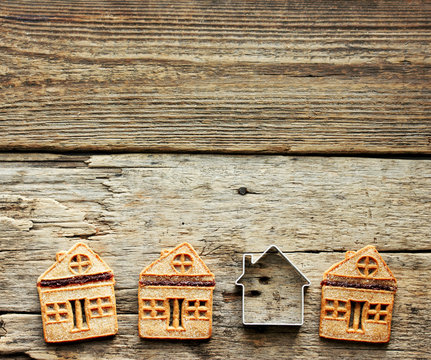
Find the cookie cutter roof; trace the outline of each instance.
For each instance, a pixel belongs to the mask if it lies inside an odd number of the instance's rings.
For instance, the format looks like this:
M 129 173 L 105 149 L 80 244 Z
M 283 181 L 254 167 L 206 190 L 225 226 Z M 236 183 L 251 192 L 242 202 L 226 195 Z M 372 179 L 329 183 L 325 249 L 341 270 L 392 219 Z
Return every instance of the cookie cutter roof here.
M 301 326 L 304 321 L 304 296 L 305 288 L 311 284 L 307 277 L 290 261 L 276 245 L 271 245 L 259 256 L 249 253 L 243 254 L 243 271 L 240 277 L 236 280 L 235 284 L 242 287 L 242 321 L 244 325 L 267 325 L 290 326 Z M 271 320 L 263 319 L 250 321 L 248 313 L 258 314 L 258 317 L 265 312 L 261 310 L 263 309 L 252 311 L 246 308 L 249 301 L 246 295 L 246 289 L 243 281 L 247 276 L 247 269 L 253 269 L 265 273 L 265 269 L 267 270 L 272 268 L 265 266 L 265 261 L 272 254 L 279 255 L 284 263 L 284 271 L 291 272 L 285 277 L 280 273 L 280 280 L 284 281 L 273 289 L 285 290 L 295 288 L 295 306 L 293 307 L 296 313 L 292 317 L 290 309 L 282 304 L 277 304 L 286 310 L 280 313 L 278 320 Z M 295 284 L 285 284 L 284 280 L 288 278 L 295 279 Z M 258 281 L 265 280 L 262 282 L 271 281 L 271 277 L 261 276 Z M 286 301 L 286 298 L 281 297 L 279 301 Z M 265 286 L 259 286 L 264 292 Z M 252 300 L 259 300 L 258 297 Z M 257 294 L 260 292 L 255 290 Z

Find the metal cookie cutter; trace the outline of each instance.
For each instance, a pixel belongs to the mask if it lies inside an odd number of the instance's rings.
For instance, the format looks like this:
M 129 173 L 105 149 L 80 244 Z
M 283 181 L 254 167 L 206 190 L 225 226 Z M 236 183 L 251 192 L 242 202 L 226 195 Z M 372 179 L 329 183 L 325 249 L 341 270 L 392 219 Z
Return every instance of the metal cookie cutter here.
M 276 245 L 270 245 L 262 255 L 258 256 L 251 254 L 243 254 L 243 273 L 235 282 L 236 285 L 242 286 L 242 316 L 244 325 L 273 325 L 300 326 L 303 324 L 304 302 L 304 289 L 310 285 L 310 281 L 301 272 L 283 253 Z

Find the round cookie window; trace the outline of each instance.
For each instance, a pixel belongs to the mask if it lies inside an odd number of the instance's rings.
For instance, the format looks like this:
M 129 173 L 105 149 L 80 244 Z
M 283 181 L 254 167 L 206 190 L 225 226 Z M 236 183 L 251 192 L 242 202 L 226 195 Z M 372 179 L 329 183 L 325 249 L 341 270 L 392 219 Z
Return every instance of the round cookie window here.
M 90 260 L 88 256 L 84 254 L 76 254 L 70 259 L 69 263 L 69 267 L 71 271 L 75 274 L 79 275 L 84 274 L 90 269 L 92 265 Z
M 183 253 L 179 254 L 178 254 L 173 258 L 172 263 L 172 265 L 176 272 L 181 273 L 179 274 L 184 274 L 190 271 L 193 265 L 193 260 L 192 258 L 189 254 Z
M 358 260 L 356 265 L 358 270 L 360 274 L 366 277 L 372 277 L 377 273 L 378 269 L 378 265 L 377 260 L 370 256 L 363 256 Z

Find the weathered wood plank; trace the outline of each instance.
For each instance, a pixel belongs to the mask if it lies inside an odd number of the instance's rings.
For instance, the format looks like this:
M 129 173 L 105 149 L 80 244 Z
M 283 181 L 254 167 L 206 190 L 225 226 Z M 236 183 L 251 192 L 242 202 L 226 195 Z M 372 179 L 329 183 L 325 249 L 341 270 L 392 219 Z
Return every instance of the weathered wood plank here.
M 82 158 L 61 156 L 59 162 L 37 163 L 32 155 L 30 161 L 25 161 L 26 155 L 4 154 L 1 170 L 0 190 L 3 195 L 2 215 L 14 219 L 25 219 L 35 222 L 29 232 L 42 230 L 57 237 L 59 218 L 73 223 L 87 221 L 95 234 L 125 238 L 131 246 L 141 247 L 143 241 L 160 241 L 162 245 L 170 246 L 180 241 L 203 239 L 217 245 L 222 237 L 236 244 L 238 252 L 248 249 L 258 238 L 262 247 L 266 247 L 275 240 L 284 239 L 286 251 L 327 251 L 348 249 L 353 241 L 359 246 L 374 242 L 384 251 L 430 250 L 430 224 L 428 218 L 431 207 L 431 161 L 423 160 L 305 157 L 174 155 L 136 155 L 94 156 L 84 162 Z M 78 226 L 76 235 L 72 232 L 66 236 L 83 236 Z M 243 197 L 238 190 L 244 186 L 248 193 Z M 42 215 L 47 219 L 43 222 L 38 220 Z M 58 210 L 64 206 L 63 214 Z
M 168 341 L 144 340 L 139 338 L 136 331 L 137 315 L 119 315 L 120 334 L 111 339 L 102 339 L 97 341 L 53 346 L 46 346 L 41 338 L 40 319 L 39 315 L 29 315 L 12 314 L 1 316 L 9 326 L 11 334 L 5 338 L 0 339 L 0 345 L 2 349 L 7 340 L 12 355 L 21 352 L 33 359 L 58 359 L 62 358 L 75 359 L 140 359 L 144 358 L 159 359 L 165 359 L 174 355 L 186 359 L 206 359 L 210 358 L 219 359 L 231 358 L 240 359 L 293 359 L 303 359 L 312 358 L 327 359 L 353 357 L 358 358 L 380 359 L 384 358 L 399 359 L 427 359 L 431 355 L 422 342 L 410 345 L 407 340 L 411 337 L 411 333 L 398 334 L 400 340 L 404 335 L 404 342 L 398 343 L 398 347 L 392 345 L 395 341 L 395 330 L 393 334 L 393 341 L 387 346 L 373 346 L 361 344 L 328 341 L 318 338 L 317 323 L 305 332 L 305 325 L 299 330 L 295 328 L 260 327 L 254 328 L 218 326 L 211 340 L 202 342 L 192 341 Z M 20 332 L 24 327 L 26 330 L 25 344 L 20 337 Z M 429 332 L 420 334 L 426 336 Z M 426 328 L 426 323 L 421 325 Z
M 0 115 L 0 149 L 80 151 L 169 151 L 303 153 L 431 153 L 430 51 L 431 27 L 431 2 L 427 1 L 342 1 L 321 0 L 259 1 L 160 1 L 94 2 L 66 1 L 20 1 L 2 1 L 0 8 Z
M 43 339 L 40 315 L 10 313 L 0 316 L 3 322 L 4 334 L 0 338 L 0 354 L 25 353 L 36 359 L 54 359 L 67 357 L 83 359 L 100 357 L 105 358 L 141 358 L 145 357 L 166 358 L 168 353 L 187 359 L 208 357 L 215 358 L 287 358 L 306 358 L 320 356 L 324 358 L 349 356 L 354 358 L 365 356 L 372 359 L 391 358 L 428 358 L 431 354 L 429 346 L 423 344 L 423 340 L 431 335 L 429 327 L 431 308 L 429 297 L 431 290 L 429 282 L 423 282 L 431 265 L 431 254 L 384 254 L 385 259 L 399 280 L 399 289 L 397 293 L 392 324 L 392 338 L 388 345 L 378 346 L 367 344 L 356 344 L 323 340 L 318 337 L 318 328 L 320 304 L 320 282 L 323 271 L 333 263 L 343 257 L 342 253 L 321 253 L 317 254 L 303 253 L 293 253 L 288 255 L 310 278 L 312 284 L 306 294 L 305 309 L 305 324 L 301 327 L 243 327 L 241 320 L 241 292 L 234 284 L 235 279 L 241 272 L 241 254 L 232 253 L 207 255 L 205 259 L 215 273 L 217 280 L 217 285 L 214 297 L 214 314 L 213 337 L 209 342 L 153 341 L 143 340 L 138 337 L 137 328 L 137 292 L 138 266 L 155 258 L 156 254 L 139 254 L 122 256 L 121 266 L 117 260 L 114 270 L 117 274 L 117 303 L 120 314 L 119 335 L 112 339 L 69 345 L 54 346 L 45 344 Z M 29 297 L 22 289 L 15 292 L 15 301 Z M 20 261 L 22 267 L 29 271 L 33 271 L 35 262 L 25 265 L 25 261 Z M 127 248 L 127 244 L 117 244 L 119 251 Z M 32 252 L 35 259 L 42 255 Z M 107 243 L 104 247 L 111 248 L 111 244 Z M 35 295 L 33 300 L 37 306 L 37 300 Z
M 217 358 L 314 357 L 318 354 L 323 358 L 351 356 L 374 358 L 428 358 L 431 354 L 423 339 L 429 337 L 431 285 L 426 281 L 431 263 L 428 219 L 431 208 L 431 160 L 258 156 L 157 155 L 78 156 L 23 154 L 0 154 L 0 280 L 1 298 L 0 355 L 27 356 L 39 359 L 74 358 L 163 358 L 173 353 L 186 359 L 210 357 Z M 116 274 L 116 289 L 121 333 L 112 339 L 60 346 L 48 346 L 43 342 L 35 282 L 37 278 L 53 261 L 57 251 L 67 249 L 78 240 L 87 241 L 107 262 Z M 214 300 L 214 337 L 207 343 L 140 340 L 137 334 L 137 283 L 140 270 L 157 257 L 162 248 L 174 246 L 183 240 L 193 244 L 216 275 L 217 285 Z M 358 249 L 369 242 L 376 245 L 397 277 L 399 286 L 394 313 L 392 339 L 388 345 L 377 346 L 321 340 L 318 336 L 319 285 L 323 271 L 344 256 L 341 251 Z M 244 328 L 241 324 L 240 290 L 233 282 L 241 272 L 242 252 L 261 252 L 271 243 L 277 243 L 312 282 L 306 294 L 305 323 L 300 329 L 284 328 Z

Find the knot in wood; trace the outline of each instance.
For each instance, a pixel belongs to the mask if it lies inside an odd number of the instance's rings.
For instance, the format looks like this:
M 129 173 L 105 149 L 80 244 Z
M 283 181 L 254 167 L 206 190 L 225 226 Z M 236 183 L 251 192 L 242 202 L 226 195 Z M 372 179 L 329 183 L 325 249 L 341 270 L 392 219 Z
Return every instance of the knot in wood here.
M 247 188 L 245 187 L 240 187 L 237 191 L 239 192 L 237 193 L 243 196 L 247 194 L 248 192 Z

